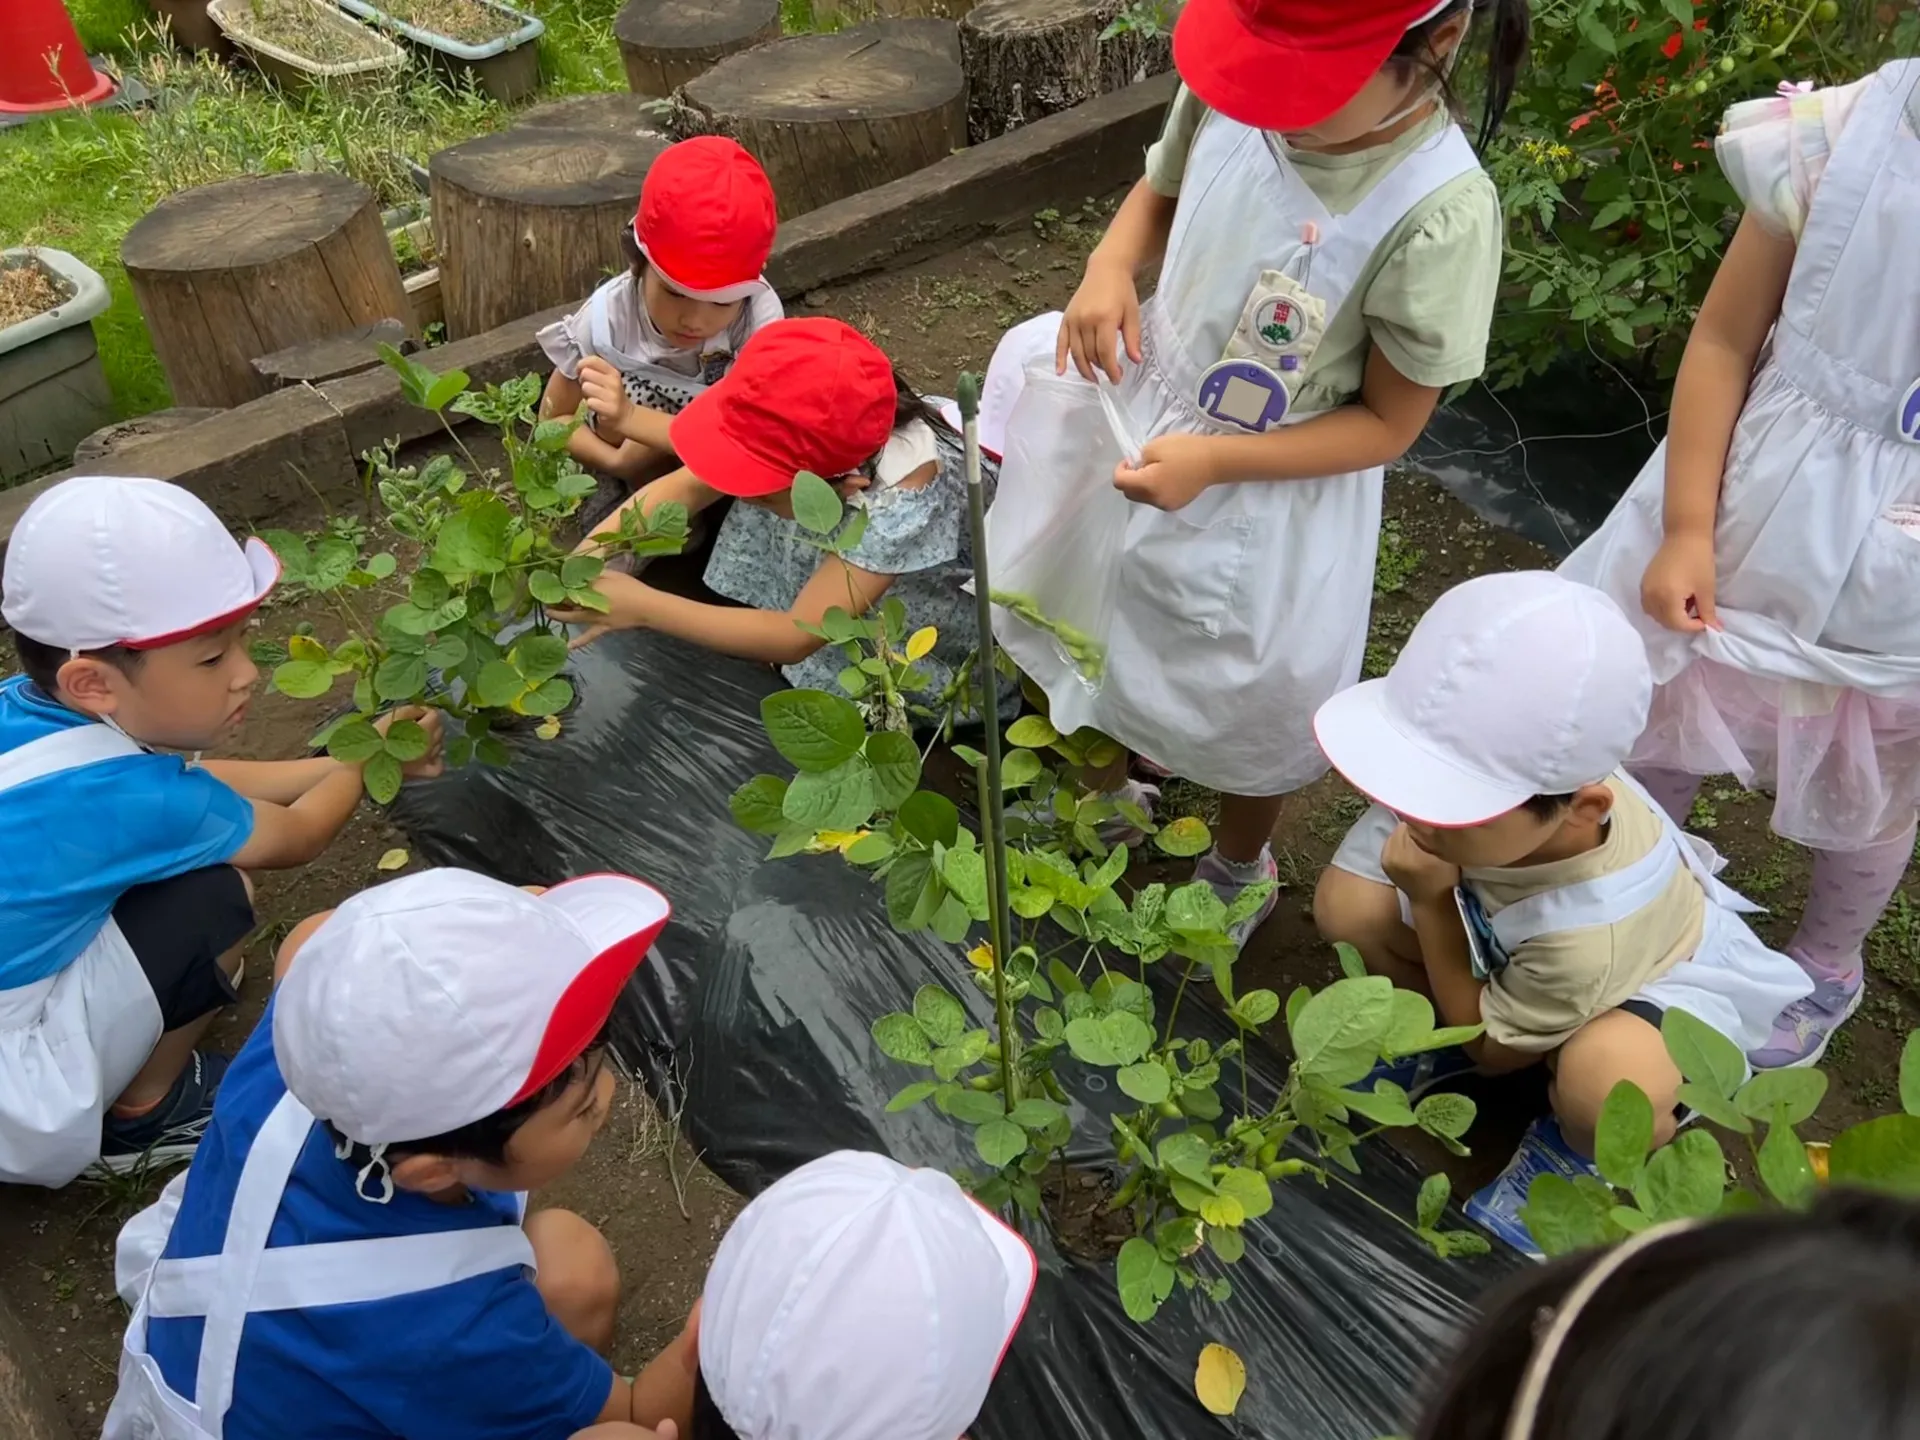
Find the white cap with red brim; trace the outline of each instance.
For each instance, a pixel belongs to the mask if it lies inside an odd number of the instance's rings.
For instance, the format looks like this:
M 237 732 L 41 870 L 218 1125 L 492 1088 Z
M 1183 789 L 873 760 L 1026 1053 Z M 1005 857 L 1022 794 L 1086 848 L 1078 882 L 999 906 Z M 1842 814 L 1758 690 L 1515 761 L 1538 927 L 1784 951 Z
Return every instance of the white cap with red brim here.
M 239 623 L 260 605 L 279 578 L 280 562 L 266 543 L 254 538 L 240 545 L 204 501 L 182 488 L 160 480 L 112 476 L 74 476 L 50 488 L 26 509 L 7 544 L 0 612 L 16 632 L 47 645 L 77 653 L 119 646 L 144 651 L 178 643 Z
M 603 1030 L 621 990 L 671 918 L 668 900 L 652 887 L 622 875 L 593 875 L 559 884 L 539 895 L 459 869 L 437 869 L 406 877 L 355 895 L 334 911 L 298 952 L 276 994 L 272 1043 L 289 1092 L 354 1143 L 376 1146 L 436 1137 L 512 1107 L 564 1073 Z
M 1563 795 L 1606 778 L 1626 761 L 1646 724 L 1653 685 L 1642 639 L 1611 599 L 1599 591 L 1540 570 L 1483 576 L 1442 595 L 1421 619 L 1386 677 L 1352 687 L 1328 700 L 1315 715 L 1315 736 L 1334 767 L 1361 793 L 1404 818 L 1444 829 L 1477 825 L 1517 808 L 1535 795 Z
M 939 1170 L 909 1168 L 883 1155 L 844 1150 L 819 1158 L 788 1174 L 749 1204 L 722 1239 L 705 1284 L 698 1334 L 699 1367 L 716 1406 L 739 1440 L 956 1440 L 974 1422 L 1028 1305 L 1037 1279 L 1037 1261 L 1028 1243 Z

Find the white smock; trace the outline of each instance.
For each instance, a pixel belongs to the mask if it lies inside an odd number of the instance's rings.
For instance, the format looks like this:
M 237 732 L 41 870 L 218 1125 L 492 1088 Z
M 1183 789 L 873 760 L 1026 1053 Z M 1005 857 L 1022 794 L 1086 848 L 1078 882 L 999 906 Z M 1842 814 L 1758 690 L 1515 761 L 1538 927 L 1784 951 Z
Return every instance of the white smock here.
M 1103 677 L 1090 686 L 1049 633 L 996 606 L 995 634 L 1017 663 L 1046 693 L 1053 722 L 1064 732 L 1088 725 L 1204 786 L 1239 795 L 1274 795 L 1297 789 L 1328 769 L 1310 724 L 1319 705 L 1359 677 L 1368 624 L 1385 470 L 1376 468 L 1321 479 L 1217 484 L 1180 511 L 1128 506 L 1105 620 Z M 1117 397 L 1133 435 L 1236 433 L 1200 409 L 1201 377 L 1221 360 L 1257 288 L 1278 268 L 1294 271 L 1324 308 L 1323 328 L 1349 299 L 1375 251 L 1418 203 L 1479 164 L 1466 137 L 1454 125 L 1411 152 L 1348 215 L 1333 217 L 1267 133 L 1209 112 L 1193 141 L 1156 293 L 1142 307 L 1142 363 L 1125 371 Z M 996 587 L 1006 559 L 1043 541 L 1070 553 L 1077 541 L 1065 513 L 1110 481 L 1118 451 L 1096 384 L 1053 373 L 1058 316 L 1021 327 L 1034 351 L 1008 418 L 1000 490 L 988 524 L 988 558 Z M 1087 490 L 1076 500 L 1035 472 L 1070 465 Z M 1302 238 L 1310 224 L 1320 236 L 1306 265 Z M 1282 423 L 1311 418 L 1295 410 Z
M 1499 909 L 1487 922 L 1508 955 L 1539 936 L 1619 923 L 1664 895 L 1680 867 L 1685 866 L 1703 886 L 1706 901 L 1702 935 L 1692 957 L 1677 962 L 1630 997 L 1662 1009 L 1679 1009 L 1697 1018 L 1749 1053 L 1767 1044 L 1780 1011 L 1812 992 L 1814 984 L 1797 962 L 1764 944 L 1744 917 L 1765 910 L 1717 879 L 1726 862 L 1707 842 L 1680 829 L 1629 775 L 1614 777 L 1634 792 L 1660 822 L 1664 838 L 1637 861 L 1609 874 L 1540 892 Z M 1378 859 L 1400 819 L 1375 805 L 1354 825 L 1331 862 L 1337 868 L 1391 885 Z M 1411 926 L 1413 913 L 1405 893 L 1398 893 L 1402 921 Z
M 190 1259 L 161 1259 L 192 1171 L 174 1177 L 156 1203 L 127 1222 L 117 1245 L 116 1286 L 132 1312 L 119 1367 L 119 1388 L 105 1422 L 101 1440 L 222 1440 L 224 1418 L 231 1404 L 243 1330 L 248 1313 L 373 1302 L 424 1291 L 512 1267 L 534 1268 L 533 1248 L 520 1226 L 499 1226 L 316 1244 L 267 1247 L 283 1193 L 315 1119 L 290 1093 L 281 1098 L 252 1143 L 236 1189 L 222 1253 Z M 149 1318 L 205 1317 L 192 1402 L 168 1387 L 144 1340 Z
M 1904 61 L 1882 70 L 1857 102 L 1814 192 L 1779 318 L 1732 438 L 1716 519 L 1716 610 L 1725 630 L 1690 635 L 1667 631 L 1642 612 L 1640 582 L 1663 538 L 1666 445 L 1662 445 L 1602 527 L 1566 560 L 1559 573 L 1609 592 L 1646 639 L 1657 687 L 1652 715 L 1631 762 L 1704 774 L 1725 772 L 1776 792 L 1775 832 L 1817 848 L 1854 850 L 1898 835 L 1911 825 L 1920 796 L 1920 542 L 1900 521 L 1920 495 L 1920 119 L 1920 62 Z
M 104 1113 L 149 1059 L 164 1027 L 159 1003 L 137 959 L 112 916 L 77 959 L 57 973 L 22 986 L 0 989 L 0 1182 L 60 1187 L 70 1182 L 99 1159 Z M 141 753 L 138 744 L 106 724 L 91 724 L 59 730 L 0 755 L 0 793 L 48 776 Z

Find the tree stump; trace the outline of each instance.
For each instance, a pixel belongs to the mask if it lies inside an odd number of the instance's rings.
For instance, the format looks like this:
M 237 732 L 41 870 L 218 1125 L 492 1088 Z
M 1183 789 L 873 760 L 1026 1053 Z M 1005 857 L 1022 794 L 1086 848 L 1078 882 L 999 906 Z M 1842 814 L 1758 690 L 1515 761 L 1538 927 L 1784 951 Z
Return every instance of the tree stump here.
M 969 136 L 975 144 L 1168 69 L 1171 63 L 1170 39 L 1126 31 L 1104 40 L 1099 37 L 1123 9 L 1122 0 L 982 0 L 961 20 L 960 31 L 969 90 Z
M 82 472 L 152 441 L 166 437 L 222 413 L 219 409 L 200 407 L 178 407 L 166 409 L 112 424 L 95 431 L 76 447 L 73 457 L 73 470 Z
M 515 127 L 610 133 L 642 138 L 665 139 L 662 120 L 655 102 L 628 92 L 604 92 L 577 96 L 536 105 L 523 112 L 516 120 Z
M 336 174 L 291 172 L 220 182 L 171 195 L 130 229 L 122 245 L 122 260 L 177 404 L 230 407 L 267 393 L 270 385 L 250 364 L 255 357 L 392 316 L 412 314 L 374 194 L 358 181 Z
M 880 22 L 835 33 L 788 37 L 733 56 L 683 87 L 677 125 L 683 133 L 724 133 L 738 140 L 765 168 L 777 197 L 779 217 L 789 218 L 910 173 L 943 158 L 966 143 L 966 78 L 950 57 L 926 41 L 923 22 L 899 22 L 920 27 L 907 36 Z
M 612 131 L 563 130 L 532 125 L 473 140 L 439 152 L 430 159 L 431 199 L 446 322 L 451 339 L 477 334 L 559 304 L 578 301 L 625 263 L 619 237 L 632 221 L 646 170 L 668 142 L 665 137 Z
M 925 17 L 958 21 L 972 8 L 976 0 L 813 0 L 812 12 L 815 28 L 828 29 L 835 23 L 856 24 L 881 19 Z
M 621 52 L 630 90 L 642 96 L 665 98 L 730 55 L 781 37 L 780 0 L 629 0 L 615 18 L 614 33 Z

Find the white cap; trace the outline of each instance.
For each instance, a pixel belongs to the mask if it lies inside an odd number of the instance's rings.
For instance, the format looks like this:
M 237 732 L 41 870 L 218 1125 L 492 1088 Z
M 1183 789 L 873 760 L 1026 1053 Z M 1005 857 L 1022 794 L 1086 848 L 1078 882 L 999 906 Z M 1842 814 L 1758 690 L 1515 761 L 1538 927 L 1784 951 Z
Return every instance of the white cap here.
M 257 608 L 279 578 L 280 562 L 264 541 L 249 539 L 243 549 L 205 502 L 184 489 L 160 480 L 107 476 L 74 476 L 48 489 L 30 505 L 12 532 L 6 551 L 1 612 L 14 631 L 50 646 L 78 653 L 118 646 L 147 650 L 173 644 L 237 623 Z
M 286 1086 L 307 1108 L 351 1140 L 370 1146 L 430 1138 L 485 1118 L 525 1099 L 565 1071 L 602 1030 L 624 985 L 669 920 L 671 906 L 656 889 L 626 876 L 594 875 L 556 885 L 540 896 L 468 871 L 438 868 L 361 892 L 343 903 L 303 945 L 276 993 L 273 1046 Z
M 1606 594 L 1541 570 L 1490 575 L 1465 582 L 1440 597 L 1418 624 L 1386 677 L 1347 689 L 1324 704 L 1315 717 L 1316 738 L 1332 763 L 1360 792 L 1405 818 L 1442 828 L 1482 824 L 1540 794 L 1561 795 L 1602 780 L 1623 764 L 1646 724 L 1652 687 L 1649 664 L 1639 634 Z
M 997 458 L 1004 455 L 1006 421 L 1024 386 L 1027 365 L 1043 356 L 1051 364 L 1062 319 L 1057 312 L 1034 316 L 1009 330 L 997 344 L 983 382 L 979 412 L 979 442 L 982 449 Z M 955 431 L 963 429 L 958 403 L 948 400 L 941 403 L 942 416 Z
M 724 1236 L 707 1275 L 698 1333 L 699 1364 L 715 1406 L 741 1440 L 957 1440 L 978 1416 L 995 1373 L 1022 1319 L 1037 1278 L 1037 1261 L 1024 1240 L 937 1170 L 908 1168 L 882 1155 L 843 1151 L 812 1161 L 782 1179 L 749 1204 Z

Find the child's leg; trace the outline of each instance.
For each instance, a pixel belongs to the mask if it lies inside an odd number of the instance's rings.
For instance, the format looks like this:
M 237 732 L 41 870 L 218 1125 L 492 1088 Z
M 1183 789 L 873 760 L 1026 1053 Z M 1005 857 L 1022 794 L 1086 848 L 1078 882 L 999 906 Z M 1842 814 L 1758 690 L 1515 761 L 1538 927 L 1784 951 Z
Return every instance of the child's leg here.
M 614 1336 L 620 1288 L 618 1268 L 608 1242 L 592 1224 L 573 1212 L 549 1208 L 527 1216 L 524 1227 L 535 1254 L 538 1269 L 536 1285 L 552 1314 L 573 1336 L 603 1354 L 610 1352 Z
M 1321 937 L 1330 943 L 1347 943 L 1357 949 L 1370 972 L 1390 979 L 1396 987 L 1431 995 L 1416 933 L 1403 921 L 1397 891 L 1391 886 L 1330 865 L 1320 876 L 1314 896 L 1314 918 Z
M 1654 1113 L 1654 1145 L 1664 1144 L 1674 1136 L 1677 1092 L 1683 1078 L 1668 1053 L 1659 1028 L 1639 1015 L 1618 1008 L 1591 1020 L 1559 1049 L 1550 1095 L 1565 1140 L 1583 1156 L 1593 1155 L 1595 1132 L 1606 1097 L 1621 1080 L 1632 1081 L 1650 1098 Z
M 1269 845 L 1282 808 L 1284 795 L 1257 797 L 1221 795 L 1219 820 L 1214 832 L 1215 847 L 1218 857 L 1232 865 L 1249 866 L 1259 865 Z
M 1704 778 L 1678 770 L 1634 767 L 1631 771 L 1633 777 L 1674 821 L 1676 825 L 1684 826 L 1689 819 L 1694 801 Z

